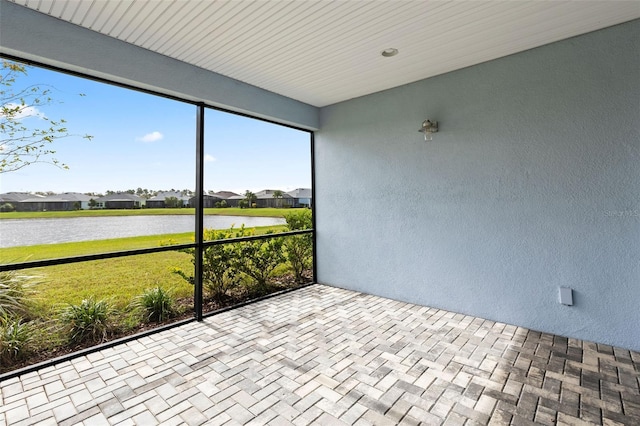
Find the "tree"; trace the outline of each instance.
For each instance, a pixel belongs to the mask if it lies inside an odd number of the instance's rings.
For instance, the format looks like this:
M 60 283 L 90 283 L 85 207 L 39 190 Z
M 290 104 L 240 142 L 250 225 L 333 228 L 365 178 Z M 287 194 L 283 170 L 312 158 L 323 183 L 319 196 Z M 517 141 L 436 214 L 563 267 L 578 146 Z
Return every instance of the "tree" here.
M 95 199 L 91 198 L 89 201 L 88 206 L 92 209 L 96 208 L 98 203 L 97 202 Z
M 164 201 L 165 203 L 165 207 L 168 208 L 177 208 L 182 207 L 182 201 L 176 197 L 166 197 Z
M 252 207 L 254 203 L 257 199 L 257 196 L 252 192 L 248 190 L 247 190 L 244 195 L 245 195 L 245 200 L 247 201 L 248 205 L 248 207 Z
M 67 165 L 55 157 L 56 151 L 51 148 L 52 143 L 58 139 L 74 136 L 68 132 L 65 119 L 53 119 L 40 112 L 40 108 L 55 103 L 51 96 L 51 89 L 42 87 L 38 85 L 31 85 L 17 89 L 16 84 L 19 78 L 27 75 L 27 66 L 19 63 L 3 59 L 0 77 L 0 173 L 4 173 L 16 171 L 35 163 L 48 163 L 63 169 L 68 169 Z M 27 126 L 26 121 L 34 118 L 45 124 L 41 126 Z M 92 136 L 84 134 L 83 139 L 91 140 Z
M 273 198 L 276 199 L 276 207 L 281 207 L 282 205 L 283 191 L 279 190 L 274 190 L 273 194 Z

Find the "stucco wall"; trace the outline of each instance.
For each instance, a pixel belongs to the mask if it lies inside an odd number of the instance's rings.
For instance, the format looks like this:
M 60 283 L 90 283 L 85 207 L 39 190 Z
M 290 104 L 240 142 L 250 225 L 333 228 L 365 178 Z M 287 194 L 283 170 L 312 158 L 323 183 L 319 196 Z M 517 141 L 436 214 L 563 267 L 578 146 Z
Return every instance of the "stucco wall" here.
M 321 129 L 316 135 L 316 193 L 319 282 L 579 338 L 640 350 L 640 20 L 390 90 L 321 109 Z M 429 143 L 417 131 L 425 118 L 440 120 L 440 131 Z M 558 286 L 574 288 L 574 307 L 558 304 Z

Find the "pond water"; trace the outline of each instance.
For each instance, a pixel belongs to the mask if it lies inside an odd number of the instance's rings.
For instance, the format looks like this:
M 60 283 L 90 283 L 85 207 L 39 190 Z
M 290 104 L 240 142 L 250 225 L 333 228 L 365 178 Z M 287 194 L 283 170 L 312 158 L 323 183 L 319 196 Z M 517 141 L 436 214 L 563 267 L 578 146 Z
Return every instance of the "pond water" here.
M 173 233 L 193 232 L 195 225 L 195 217 L 190 215 L 179 215 L 157 216 L 144 216 L 87 217 L 71 218 L 31 219 L 20 219 L 0 220 L 0 248 L 7 247 L 107 239 L 115 238 Z M 283 218 L 250 217 L 238 216 L 217 216 L 209 215 L 204 217 L 204 228 L 227 229 L 233 225 L 237 228 L 243 224 L 247 227 L 278 225 L 287 223 Z

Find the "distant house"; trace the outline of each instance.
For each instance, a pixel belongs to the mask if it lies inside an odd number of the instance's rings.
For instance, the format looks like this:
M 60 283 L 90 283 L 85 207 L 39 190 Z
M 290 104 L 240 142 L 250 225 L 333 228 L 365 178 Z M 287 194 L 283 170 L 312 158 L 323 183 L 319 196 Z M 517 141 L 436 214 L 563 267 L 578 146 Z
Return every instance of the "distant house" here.
M 219 197 L 215 195 L 211 195 L 205 194 L 203 196 L 203 207 L 206 208 L 213 208 L 217 202 L 222 201 L 222 198 Z M 197 203 L 197 197 L 194 196 L 189 199 L 189 205 L 192 207 L 196 207 Z
M 227 207 L 237 207 L 240 200 L 244 199 L 244 197 L 234 192 L 230 191 L 220 191 L 210 194 L 216 197 L 220 198 L 220 201 L 225 201 Z
M 312 207 L 312 192 L 310 188 L 298 188 L 294 190 L 286 193 L 293 198 L 294 202 L 293 207 Z
M 79 193 L 70 192 L 66 193 L 44 196 L 34 196 L 21 200 L 17 205 L 16 210 L 21 211 L 68 211 L 84 209 L 89 209 L 89 203 L 92 197 Z
M 255 202 L 257 207 L 293 207 L 294 201 L 292 197 L 288 194 L 282 191 L 281 197 L 275 198 L 274 194 L 277 190 L 266 189 L 258 192 L 255 194 L 257 198 Z
M 227 199 L 231 197 L 238 196 L 239 196 L 239 194 L 229 191 L 218 191 L 211 195 L 214 195 L 221 198 L 226 200 Z
M 43 198 L 43 196 L 29 193 L 19 192 L 11 192 L 7 193 L 0 194 L 0 206 L 7 204 L 12 205 L 13 209 L 19 211 L 19 203 L 26 199 L 38 197 Z
M 96 208 L 113 209 L 138 209 L 146 206 L 146 200 L 138 195 L 127 193 L 114 193 L 95 199 L 96 204 Z
M 204 199 L 204 208 L 211 208 L 216 207 L 217 202 L 225 201 L 228 207 L 237 207 L 239 200 L 245 199 L 244 197 L 236 193 L 229 191 L 221 191 L 217 192 L 212 192 L 203 195 Z M 196 206 L 196 197 L 193 197 L 189 200 L 190 206 Z
M 178 205 L 175 207 L 184 207 L 190 205 L 190 198 L 182 194 L 181 192 L 170 191 L 168 192 L 163 192 L 159 193 L 146 201 L 146 208 L 163 208 L 167 207 L 166 203 L 166 199 L 171 198 L 176 198 L 178 201 Z
M 237 194 L 224 199 L 227 203 L 228 207 L 238 207 L 240 202 L 241 201 L 245 199 L 245 196 Z

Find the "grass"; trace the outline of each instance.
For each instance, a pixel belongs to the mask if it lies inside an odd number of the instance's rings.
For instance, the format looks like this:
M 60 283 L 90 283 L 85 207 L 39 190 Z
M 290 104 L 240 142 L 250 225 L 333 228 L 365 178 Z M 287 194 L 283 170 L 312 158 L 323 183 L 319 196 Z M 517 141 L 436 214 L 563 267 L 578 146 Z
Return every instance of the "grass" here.
M 62 218 L 85 217 L 126 216 L 163 215 L 195 215 L 195 209 L 191 208 L 156 208 L 154 209 L 116 209 L 108 210 L 104 209 L 90 210 L 64 211 L 28 212 L 6 212 L 0 213 L 0 219 L 18 219 L 41 218 Z M 254 217 L 284 217 L 285 214 L 304 209 L 278 208 L 257 208 L 245 209 L 231 207 L 227 208 L 206 208 L 204 212 L 207 215 L 241 216 Z
M 157 247 L 163 243 L 182 244 L 194 242 L 194 233 L 177 233 L 175 234 L 166 234 L 123 238 L 65 243 L 0 248 L 0 264 L 39 260 L 102 253 Z M 287 229 L 285 225 L 254 227 L 257 235 L 263 234 L 269 231 L 278 232 L 283 232 Z
M 40 268 L 36 268 L 29 272 L 43 276 L 43 283 L 37 287 L 33 301 L 35 309 L 41 316 L 48 316 L 59 310 L 60 306 L 79 303 L 84 299 L 94 296 L 96 300 L 108 299 L 116 309 L 123 310 L 146 289 L 160 285 L 171 290 L 176 297 L 188 297 L 193 295 L 193 287 L 181 278 L 170 271 L 176 267 L 188 270 L 192 267 L 190 255 L 175 251 L 100 260 Z
M 193 233 L 181 233 L 177 234 L 169 234 L 145 236 L 100 240 L 38 245 L 0 248 L 0 263 L 11 263 L 29 260 L 29 261 L 103 253 L 153 247 L 158 247 L 162 241 L 171 241 L 176 244 L 189 243 L 193 243 Z
M 93 296 L 97 299 L 109 299 L 117 309 L 123 309 L 146 289 L 161 286 L 171 290 L 174 296 L 178 298 L 193 296 L 193 287 L 177 275 L 171 272 L 174 267 L 187 271 L 192 269 L 191 255 L 176 251 L 156 253 L 29 269 L 25 273 L 40 277 L 41 284 L 34 287 L 35 293 L 32 300 L 37 313 L 42 316 L 52 316 L 61 306 L 80 303 L 83 299 Z M 0 249 L 0 262 L 7 263 L 76 256 L 90 254 L 129 250 L 159 246 L 162 242 L 183 243 L 193 242 L 193 233 L 181 233 L 68 243 L 13 247 Z M 282 232 L 287 227 L 280 225 L 254 228 L 258 235 L 269 231 Z

